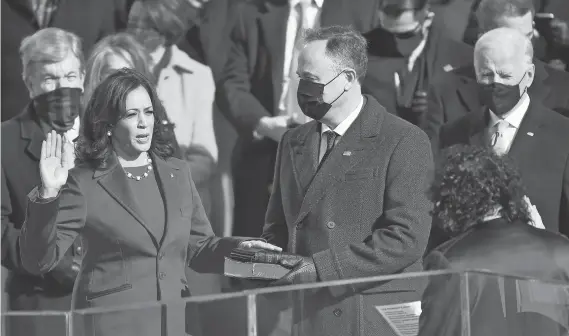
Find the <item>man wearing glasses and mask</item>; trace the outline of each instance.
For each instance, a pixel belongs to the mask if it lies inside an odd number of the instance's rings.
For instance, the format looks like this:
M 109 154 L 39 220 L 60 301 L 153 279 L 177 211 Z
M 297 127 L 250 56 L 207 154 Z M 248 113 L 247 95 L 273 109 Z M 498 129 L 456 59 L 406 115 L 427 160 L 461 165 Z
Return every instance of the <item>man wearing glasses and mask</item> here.
M 32 311 L 65 311 L 70 309 L 71 293 L 76 276 L 78 272 L 82 248 L 79 243 L 68 251 L 61 264 L 45 276 L 36 276 L 26 273 L 21 267 L 17 251 L 17 236 L 26 216 L 27 195 L 36 185 L 41 184 L 39 166 L 42 143 L 45 139 L 46 134 L 53 130 L 65 136 L 67 146 L 73 146 L 72 141 L 78 136 L 80 111 L 84 77 L 84 59 L 81 39 L 74 34 L 58 28 L 45 28 L 26 38 L 21 42 L 20 53 L 23 71 L 22 75 L 31 100 L 20 115 L 2 123 L 1 130 L 2 149 L 1 186 L 2 263 L 11 273 L 5 290 L 9 296 L 9 310 Z M 6 318 L 7 334 L 32 336 L 37 335 L 65 335 L 65 321 L 61 318 L 33 318 Z
M 427 92 L 429 84 L 444 68 L 461 66 L 471 58 L 471 53 L 454 47 L 459 43 L 445 36 L 444 31 L 444 26 L 437 21 L 431 11 L 427 0 L 380 0 L 378 10 L 379 25 L 373 30 L 364 34 L 368 42 L 369 69 L 366 77 L 363 82 L 363 88 L 364 92 L 372 95 L 391 113 L 395 114 L 419 126 L 427 111 Z

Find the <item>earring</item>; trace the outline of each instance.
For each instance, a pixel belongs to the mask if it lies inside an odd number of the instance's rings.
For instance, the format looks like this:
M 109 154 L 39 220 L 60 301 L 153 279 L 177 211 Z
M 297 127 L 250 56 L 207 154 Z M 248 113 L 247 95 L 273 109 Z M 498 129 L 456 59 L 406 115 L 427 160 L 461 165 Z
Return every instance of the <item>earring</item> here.
M 111 131 L 108 131 L 107 134 L 109 137 L 112 135 Z

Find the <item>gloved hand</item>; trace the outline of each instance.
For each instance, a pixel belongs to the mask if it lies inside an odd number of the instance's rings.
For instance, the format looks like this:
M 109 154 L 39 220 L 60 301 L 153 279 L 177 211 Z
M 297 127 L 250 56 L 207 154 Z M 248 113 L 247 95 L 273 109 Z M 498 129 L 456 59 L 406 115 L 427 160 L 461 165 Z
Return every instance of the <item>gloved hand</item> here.
M 418 124 L 421 117 L 423 115 L 428 111 L 428 105 L 427 92 L 419 90 L 415 92 L 410 107 L 402 107 L 399 112 L 401 117 L 406 120 L 416 125 Z
M 553 38 L 554 42 L 562 46 L 567 47 L 569 46 L 569 23 L 558 19 L 552 19 L 550 25 Z
M 318 275 L 312 258 L 295 255 L 286 255 L 278 262 L 283 266 L 288 268 L 292 267 L 292 270 L 280 279 L 275 281 L 270 284 L 272 286 L 280 286 L 306 283 L 310 283 L 318 281 Z

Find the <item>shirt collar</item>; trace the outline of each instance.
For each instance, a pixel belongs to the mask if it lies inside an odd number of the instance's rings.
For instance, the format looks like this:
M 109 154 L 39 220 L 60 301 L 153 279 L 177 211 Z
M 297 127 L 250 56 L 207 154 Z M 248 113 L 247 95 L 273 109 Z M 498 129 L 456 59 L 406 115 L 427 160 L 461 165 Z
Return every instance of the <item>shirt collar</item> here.
M 304 2 L 308 2 L 312 5 L 316 5 L 319 9 L 322 8 L 324 0 L 289 0 L 289 5 L 290 3 L 291 8 L 293 8 L 298 4 Z
M 491 122 L 490 126 L 494 126 L 502 119 L 506 121 L 509 125 L 519 129 L 522 121 L 528 109 L 530 102 L 529 96 L 525 93 L 521 98 L 521 103 L 511 111 L 506 114 L 504 118 L 498 117 L 494 112 L 490 111 L 490 122 Z
M 350 115 L 343 120 L 334 130 L 334 132 L 338 134 L 339 136 L 343 136 L 351 125 L 355 120 L 358 116 L 362 108 L 364 102 L 363 97 L 361 97 L 360 102 L 356 108 L 352 111 Z M 325 124 L 321 123 L 322 127 L 321 128 L 321 134 L 325 134 L 323 133 L 332 129 L 331 128 Z

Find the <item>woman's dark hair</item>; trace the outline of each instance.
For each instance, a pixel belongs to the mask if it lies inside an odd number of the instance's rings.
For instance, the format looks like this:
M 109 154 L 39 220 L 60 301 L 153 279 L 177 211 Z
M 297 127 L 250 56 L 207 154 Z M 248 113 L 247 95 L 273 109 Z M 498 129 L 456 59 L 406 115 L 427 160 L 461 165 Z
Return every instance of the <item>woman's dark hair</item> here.
M 119 120 L 123 118 L 126 112 L 126 100 L 129 93 L 142 86 L 148 93 L 153 106 L 154 116 L 154 126 L 150 152 L 162 158 L 166 159 L 172 156 L 175 149 L 172 137 L 167 136 L 172 132 L 166 132 L 162 129 L 168 125 L 165 110 L 151 81 L 134 69 L 123 68 L 113 73 L 103 80 L 95 90 L 86 108 L 75 150 L 77 165 L 88 165 L 94 168 L 103 168 L 107 167 L 114 155 L 111 138 L 107 133 L 113 130 Z
M 529 211 L 523 199 L 525 192 L 521 179 L 513 164 L 505 157 L 499 157 L 489 148 L 460 145 L 454 145 L 442 153 L 442 160 L 438 162 L 435 181 L 431 190 L 432 199 L 435 205 L 432 213 L 434 217 L 439 219 L 443 229 L 455 233 L 463 232 L 471 226 L 483 221 L 484 217 L 501 207 L 500 215 L 511 222 L 518 221 L 529 223 L 530 219 Z

